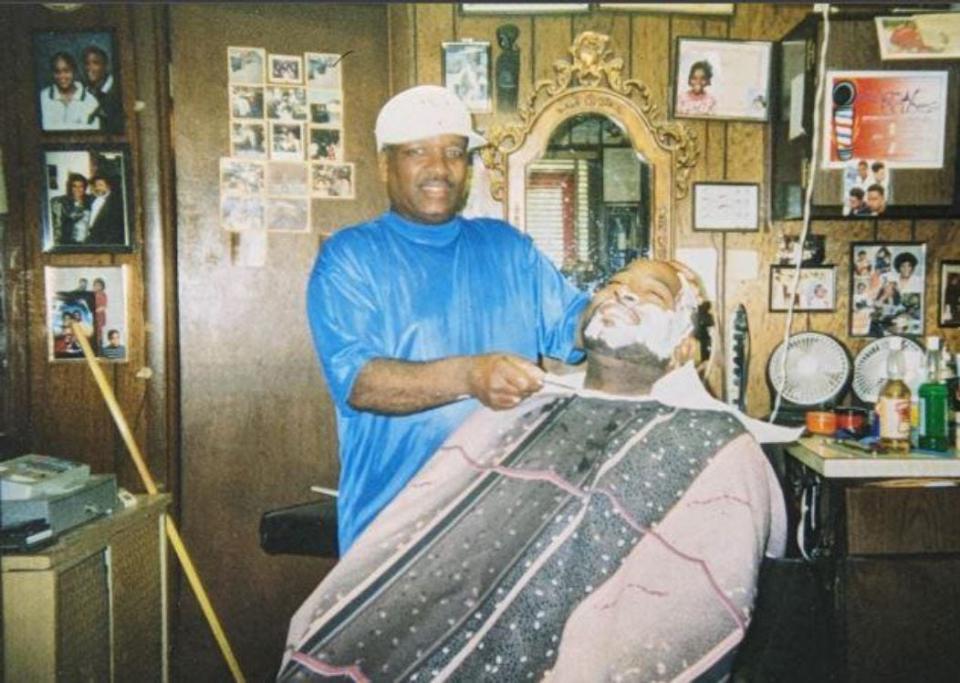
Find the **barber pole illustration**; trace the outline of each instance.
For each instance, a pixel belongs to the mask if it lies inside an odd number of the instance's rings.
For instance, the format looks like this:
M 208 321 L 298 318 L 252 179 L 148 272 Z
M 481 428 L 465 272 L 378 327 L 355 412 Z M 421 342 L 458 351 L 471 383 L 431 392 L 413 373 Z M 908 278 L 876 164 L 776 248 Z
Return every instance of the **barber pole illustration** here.
M 841 161 L 847 161 L 853 157 L 854 109 L 853 105 L 856 98 L 856 87 L 852 81 L 845 80 L 835 84 L 832 93 L 834 105 L 833 124 L 836 150 L 838 157 Z

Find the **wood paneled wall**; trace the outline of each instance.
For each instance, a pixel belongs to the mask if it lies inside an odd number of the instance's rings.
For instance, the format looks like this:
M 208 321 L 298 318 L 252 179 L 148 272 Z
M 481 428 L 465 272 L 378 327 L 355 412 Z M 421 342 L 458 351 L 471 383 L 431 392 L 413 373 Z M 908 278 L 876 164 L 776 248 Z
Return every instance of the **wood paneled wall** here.
M 279 665 L 289 618 L 330 567 L 330 561 L 305 557 L 267 556 L 259 547 L 258 524 L 263 511 L 314 500 L 311 484 L 337 487 L 336 426 L 306 319 L 305 294 L 307 279 L 324 232 L 373 217 L 386 208 L 384 192 L 377 176 L 373 131 L 376 114 L 388 95 L 386 6 L 382 5 L 308 4 L 185 4 L 170 6 L 174 149 L 176 154 L 177 228 L 181 420 L 181 487 L 183 532 L 250 680 L 266 680 Z M 355 163 L 356 201 L 315 201 L 311 234 L 269 233 L 265 266 L 248 268 L 233 261 L 231 235 L 219 226 L 218 160 L 230 154 L 226 59 L 228 46 L 262 47 L 269 53 L 329 52 L 343 54 L 344 145 L 346 161 Z M 225 671 L 194 600 L 183 590 L 180 669 L 182 680 L 221 680 Z
M 521 75 L 520 98 L 525 98 L 536 80 L 552 77 L 552 62 L 565 57 L 574 36 L 587 29 L 610 34 L 615 52 L 625 60 L 625 76 L 638 79 L 650 87 L 666 111 L 672 87 L 676 38 L 684 36 L 754 40 L 778 40 L 812 9 L 810 4 L 737 3 L 733 17 L 711 17 L 592 9 L 586 13 L 545 15 L 464 15 L 457 4 L 394 5 L 389 12 L 391 43 L 391 88 L 394 92 L 414 84 L 441 83 L 441 42 L 469 39 L 491 41 L 493 63 L 499 53 L 495 31 L 501 24 L 512 23 L 520 28 Z M 783 340 L 786 314 L 768 312 L 769 268 L 775 260 L 780 235 L 800 235 L 800 221 L 774 222 L 769 221 L 768 177 L 771 153 L 768 124 L 745 122 L 713 122 L 684 119 L 683 123 L 694 131 L 701 144 L 701 159 L 692 176 L 692 181 L 723 180 L 761 183 L 763 226 L 761 234 L 735 233 L 710 234 L 691 231 L 690 201 L 684 200 L 675 210 L 678 247 L 714 247 L 718 254 L 717 309 L 721 323 L 729 320 L 738 303 L 746 305 L 750 324 L 752 352 L 747 396 L 750 415 L 767 416 L 771 405 L 765 370 L 771 352 Z M 810 232 L 826 235 L 827 263 L 838 265 L 838 303 L 836 312 L 794 315 L 793 331 L 821 331 L 836 336 L 854 356 L 871 340 L 847 336 L 849 295 L 849 242 L 859 240 L 923 240 L 928 242 L 927 333 L 943 335 L 952 350 L 960 350 L 960 330 L 937 327 L 937 303 L 940 259 L 960 259 L 960 220 L 868 221 L 814 221 Z M 758 255 L 759 271 L 745 274 L 727 264 L 733 250 L 754 250 Z M 482 130 L 504 121 L 495 114 L 475 116 L 476 125 Z

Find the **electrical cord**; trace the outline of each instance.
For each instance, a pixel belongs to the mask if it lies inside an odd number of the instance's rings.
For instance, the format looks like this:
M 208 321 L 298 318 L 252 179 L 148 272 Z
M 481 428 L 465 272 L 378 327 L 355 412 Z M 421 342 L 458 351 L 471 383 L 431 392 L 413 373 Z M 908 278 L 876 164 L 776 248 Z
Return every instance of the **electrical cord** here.
M 812 139 L 813 143 L 810 165 L 810 177 L 806 188 L 803 213 L 803 226 L 799 241 L 799 256 L 795 259 L 794 278 L 789 296 L 788 307 L 783 340 L 784 352 L 780 360 L 779 378 L 775 387 L 775 397 L 774 406 L 768 421 L 774 422 L 781 406 L 783 389 L 785 385 L 787 362 L 790 349 L 789 345 L 802 264 L 803 246 L 809 232 L 812 197 L 817 174 L 818 158 L 823 133 L 821 113 L 823 106 L 823 92 L 825 88 L 826 56 L 830 31 L 830 3 L 823 3 L 819 8 L 823 18 L 823 32 L 816 81 Z

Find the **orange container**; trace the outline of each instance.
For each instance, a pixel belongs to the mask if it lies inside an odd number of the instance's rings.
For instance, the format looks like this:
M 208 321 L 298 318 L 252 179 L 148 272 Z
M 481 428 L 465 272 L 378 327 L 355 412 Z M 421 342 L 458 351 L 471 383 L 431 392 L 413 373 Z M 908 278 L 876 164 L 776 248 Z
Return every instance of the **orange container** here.
M 808 411 L 806 414 L 806 427 L 809 432 L 813 434 L 826 435 L 831 436 L 835 434 L 837 427 L 837 419 L 836 414 L 832 411 Z

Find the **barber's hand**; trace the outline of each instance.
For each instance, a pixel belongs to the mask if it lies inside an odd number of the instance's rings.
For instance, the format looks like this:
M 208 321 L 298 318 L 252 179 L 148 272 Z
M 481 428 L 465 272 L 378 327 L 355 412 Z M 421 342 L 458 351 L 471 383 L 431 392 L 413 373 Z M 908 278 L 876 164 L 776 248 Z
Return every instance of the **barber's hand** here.
M 469 392 L 486 406 L 497 410 L 510 409 L 543 387 L 544 372 L 534 364 L 522 357 L 506 354 L 497 353 L 474 356 L 468 375 Z

